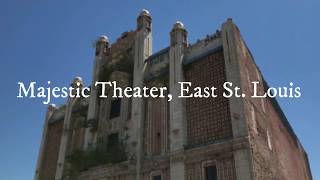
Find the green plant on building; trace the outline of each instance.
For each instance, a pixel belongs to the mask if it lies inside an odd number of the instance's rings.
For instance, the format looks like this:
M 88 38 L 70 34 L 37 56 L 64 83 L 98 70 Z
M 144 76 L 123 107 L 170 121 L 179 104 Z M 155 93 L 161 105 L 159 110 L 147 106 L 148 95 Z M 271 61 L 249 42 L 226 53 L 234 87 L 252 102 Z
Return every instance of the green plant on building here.
M 125 146 L 123 142 L 109 142 L 102 138 L 100 138 L 97 142 L 95 147 L 91 147 L 87 150 L 83 150 L 79 149 L 75 150 L 68 156 L 67 157 L 67 161 L 69 165 L 69 167 L 65 173 L 65 177 L 66 176 L 71 180 L 75 178 L 80 172 L 85 171 L 93 167 L 99 166 L 100 165 L 113 164 L 122 162 L 127 160 L 127 155 L 125 151 Z

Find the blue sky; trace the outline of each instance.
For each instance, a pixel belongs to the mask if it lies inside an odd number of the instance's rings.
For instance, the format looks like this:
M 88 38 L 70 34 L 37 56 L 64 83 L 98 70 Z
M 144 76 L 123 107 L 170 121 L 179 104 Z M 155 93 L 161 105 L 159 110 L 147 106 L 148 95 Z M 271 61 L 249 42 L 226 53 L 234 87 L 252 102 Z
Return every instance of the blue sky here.
M 319 55 L 320 29 L 320 0 L 271 0 L 267 1 L 247 0 L 240 1 L 218 0 L 181 1 L 167 0 L 131 0 L 127 1 L 115 0 L 88 1 L 76 0 L 72 1 L 48 0 L 0 0 L 0 76 L 1 80 L 0 91 L 1 95 L 0 108 L 1 123 L 0 128 L 0 180 L 27 180 L 33 178 L 40 141 L 46 108 L 39 99 L 17 99 L 18 89 L 17 81 L 29 82 L 37 81 L 39 85 L 45 85 L 49 79 L 55 86 L 68 86 L 74 76 L 82 76 L 86 84 L 90 83 L 94 51 L 91 44 L 101 34 L 106 34 L 113 43 L 122 32 L 135 28 L 137 15 L 142 8 L 150 9 L 153 19 L 154 52 L 167 46 L 169 42 L 169 32 L 174 22 L 180 19 L 185 25 L 189 34 L 189 41 L 193 42 L 209 33 L 215 32 L 228 17 L 232 17 L 235 23 L 239 26 L 241 33 L 252 52 L 256 61 L 268 82 L 272 86 L 288 86 L 289 82 L 293 82 L 302 88 L 302 97 L 298 99 L 279 99 L 282 108 L 309 155 L 314 180 L 320 180 L 320 134 L 318 129 L 320 125 L 319 117 L 320 63 Z M 57 104 L 61 104 L 65 100 L 52 100 Z

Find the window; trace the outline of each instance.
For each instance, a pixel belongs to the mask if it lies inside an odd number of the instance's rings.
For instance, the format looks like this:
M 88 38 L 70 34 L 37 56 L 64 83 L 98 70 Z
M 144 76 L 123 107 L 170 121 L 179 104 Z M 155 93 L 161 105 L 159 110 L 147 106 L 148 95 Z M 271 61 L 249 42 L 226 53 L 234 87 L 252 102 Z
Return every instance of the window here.
M 217 173 L 217 171 L 216 166 L 208 166 L 206 167 L 205 168 L 205 180 L 218 180 Z
M 152 180 L 161 180 L 161 175 L 155 175 L 157 176 L 153 176 Z
M 111 101 L 111 106 L 110 115 L 110 119 L 120 116 L 121 104 L 121 99 L 119 98 L 116 99 Z

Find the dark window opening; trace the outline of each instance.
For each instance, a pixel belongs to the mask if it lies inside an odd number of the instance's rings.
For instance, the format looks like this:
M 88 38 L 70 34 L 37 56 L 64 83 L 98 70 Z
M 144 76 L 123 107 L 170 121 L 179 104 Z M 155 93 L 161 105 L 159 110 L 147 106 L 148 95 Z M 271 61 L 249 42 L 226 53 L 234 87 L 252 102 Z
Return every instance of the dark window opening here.
M 217 171 L 216 166 L 208 166 L 206 167 L 205 168 L 205 175 L 206 179 L 204 180 L 218 180 L 217 173 Z
M 161 175 L 156 175 L 158 176 L 153 176 L 153 180 L 161 180 Z
M 119 98 L 114 100 L 113 101 L 112 99 L 111 104 L 110 119 L 120 116 L 121 106 L 121 99 Z

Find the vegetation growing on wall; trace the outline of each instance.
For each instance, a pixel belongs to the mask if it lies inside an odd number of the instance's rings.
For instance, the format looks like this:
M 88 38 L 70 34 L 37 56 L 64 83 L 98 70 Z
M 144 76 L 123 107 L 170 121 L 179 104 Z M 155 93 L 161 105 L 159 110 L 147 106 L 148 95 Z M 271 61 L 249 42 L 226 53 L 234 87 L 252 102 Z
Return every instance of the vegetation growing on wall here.
M 114 52 L 112 56 L 112 61 L 111 61 L 104 66 L 102 71 L 101 78 L 104 80 L 109 80 L 110 76 L 113 71 L 117 71 L 126 72 L 130 74 L 134 73 L 133 72 L 133 64 L 132 55 L 130 51 L 131 50 L 121 50 L 123 51 Z
M 105 140 L 101 138 L 97 142 L 95 147 L 90 147 L 87 151 L 79 149 L 74 151 L 68 156 L 67 157 L 67 162 L 68 162 L 70 166 L 65 174 L 70 179 L 74 178 L 81 172 L 100 165 L 119 163 L 127 160 L 127 156 L 125 151 L 125 147 L 123 142 L 108 142 Z M 108 144 L 112 144 L 112 146 L 108 146 Z

